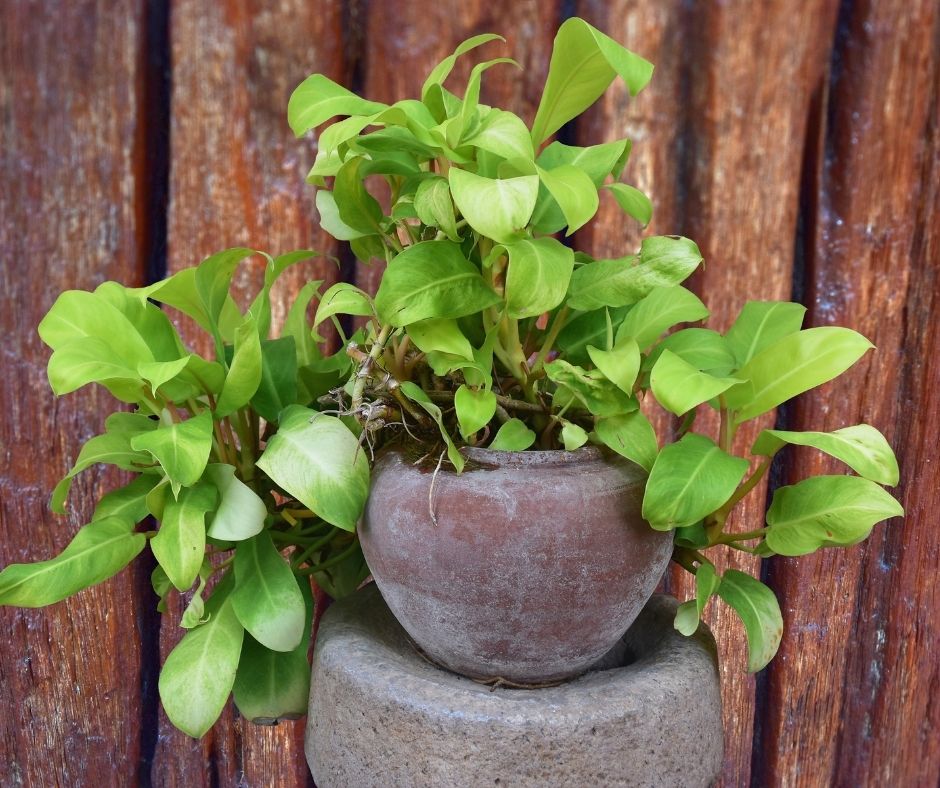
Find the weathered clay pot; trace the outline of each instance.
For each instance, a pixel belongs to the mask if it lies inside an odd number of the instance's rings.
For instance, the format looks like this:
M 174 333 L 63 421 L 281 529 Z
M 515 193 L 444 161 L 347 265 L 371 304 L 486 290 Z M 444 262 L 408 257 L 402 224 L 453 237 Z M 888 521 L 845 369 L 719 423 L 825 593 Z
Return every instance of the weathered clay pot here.
M 574 452 L 498 452 L 476 449 L 465 450 L 470 461 L 462 474 L 440 471 L 431 490 L 434 470 L 393 449 L 382 454 L 376 464 L 361 530 L 362 548 L 377 584 L 390 609 L 414 641 L 431 658 L 454 671 L 477 678 L 496 677 L 527 684 L 565 679 L 583 672 L 619 641 L 650 597 L 670 558 L 672 534 L 653 531 L 640 515 L 645 475 L 639 467 L 589 446 Z

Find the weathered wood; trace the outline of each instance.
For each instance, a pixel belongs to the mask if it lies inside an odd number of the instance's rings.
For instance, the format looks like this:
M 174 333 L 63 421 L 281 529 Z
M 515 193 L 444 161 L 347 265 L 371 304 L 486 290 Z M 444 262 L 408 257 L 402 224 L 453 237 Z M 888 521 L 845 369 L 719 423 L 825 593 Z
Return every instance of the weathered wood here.
M 303 181 L 316 152 L 311 141 L 296 141 L 286 123 L 286 102 L 295 85 L 317 70 L 343 83 L 349 81 L 342 69 L 345 42 L 342 4 L 335 2 L 308 3 L 298 0 L 276 4 L 238 0 L 208 4 L 185 0 L 173 5 L 171 30 L 173 73 L 171 182 L 168 224 L 168 269 L 173 272 L 225 247 L 244 245 L 276 254 L 307 247 L 334 255 L 336 245 L 316 227 L 312 188 Z M 309 778 L 303 751 L 303 723 L 284 723 L 274 728 L 261 728 L 238 718 L 229 706 L 221 722 L 198 743 L 173 729 L 161 711 L 159 740 L 152 770 L 153 784 L 166 786 L 229 785 L 308 785 Z M 275 325 L 283 315 L 291 296 L 309 278 L 334 280 L 339 274 L 334 264 L 321 260 L 296 266 L 284 275 L 273 296 Z M 264 261 L 257 257 L 242 266 L 236 280 L 244 292 L 254 292 L 261 282 Z M 164 620 L 161 634 L 163 659 L 182 634 L 171 614 Z
M 806 295 L 812 325 L 839 323 L 857 328 L 878 346 L 842 379 L 802 399 L 789 428 L 833 429 L 866 420 L 883 429 L 899 451 L 903 484 L 899 490 L 908 515 L 878 527 L 869 542 L 849 551 L 831 550 L 800 561 L 775 559 L 771 579 L 785 601 L 787 632 L 781 654 L 768 672 L 767 697 L 758 762 L 762 784 L 935 786 L 940 772 L 937 699 L 940 596 L 935 579 L 939 552 L 934 536 L 940 489 L 937 449 L 940 332 L 937 327 L 940 220 L 940 148 L 937 135 L 940 80 L 940 20 L 936 4 L 925 0 L 911 3 L 858 3 L 846 8 L 840 22 L 828 112 L 830 122 L 816 169 L 817 210 L 808 219 Z M 813 472 L 843 473 L 843 468 L 807 449 L 791 456 L 786 480 L 794 482 Z
M 803 149 L 812 102 L 824 82 L 837 5 L 830 0 L 807 3 L 784 0 L 761 4 L 759 14 L 746 2 L 714 4 L 585 2 L 582 12 L 613 36 L 657 64 L 652 85 L 631 103 L 623 86 L 616 86 L 578 129 L 580 145 L 627 135 L 636 143 L 624 178 L 650 193 L 655 203 L 654 219 L 645 234 L 680 233 L 697 241 L 707 262 L 692 285 L 712 311 L 708 326 L 725 331 L 747 299 L 789 299 Z M 722 779 L 724 785 L 748 785 L 754 715 L 754 679 L 745 674 L 746 646 L 743 630 L 732 611 L 715 602 L 706 616 L 719 644 L 725 709 L 726 763 Z M 618 256 L 633 251 L 640 235 L 612 200 L 608 200 L 590 232 L 587 250 L 598 256 Z M 731 530 L 751 530 L 764 521 L 763 487 L 752 494 L 729 524 Z M 759 561 L 730 551 L 715 558 L 719 570 L 731 567 L 756 573 Z M 740 432 L 735 445 L 739 451 L 750 445 L 759 429 L 773 424 L 772 413 Z M 672 591 L 682 598 L 692 595 L 691 577 L 679 569 L 673 576 Z M 718 420 L 703 413 L 696 427 L 716 436 Z M 668 435 L 668 420 L 660 414 L 656 425 Z M 798 15 L 804 23 L 792 25 Z
M 142 23 L 141 4 L 134 2 L 82 2 L 44 6 L 15 0 L 0 7 L 0 217 L 0 328 L 5 339 L 0 394 L 5 416 L 0 421 L 0 565 L 52 556 L 61 550 L 90 515 L 103 485 L 115 483 L 117 475 L 93 470 L 82 475 L 73 488 L 67 517 L 52 516 L 48 508 L 49 494 L 87 438 L 103 430 L 103 414 L 114 402 L 106 392 L 83 391 L 59 401 L 50 392 L 44 370 L 49 353 L 36 334 L 36 326 L 61 289 L 92 288 L 108 277 L 141 284 L 143 269 L 136 204 L 142 174 L 139 148 L 142 113 L 138 57 Z M 0 608 L 0 705 L 0 785 L 118 785 L 133 781 L 141 751 L 141 639 L 134 617 L 135 589 L 142 578 L 131 569 L 103 585 L 50 608 L 35 610 Z

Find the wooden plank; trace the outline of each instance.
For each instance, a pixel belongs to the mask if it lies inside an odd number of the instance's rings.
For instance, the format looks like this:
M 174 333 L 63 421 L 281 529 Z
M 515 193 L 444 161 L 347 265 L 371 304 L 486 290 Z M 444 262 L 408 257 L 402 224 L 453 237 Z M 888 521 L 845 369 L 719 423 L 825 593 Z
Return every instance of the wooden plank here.
M 303 181 L 316 153 L 312 140 L 295 141 L 285 121 L 288 94 L 306 76 L 318 70 L 342 82 L 348 81 L 343 71 L 345 38 L 341 2 L 310 3 L 294 0 L 274 4 L 242 0 L 206 4 L 192 0 L 182 0 L 173 6 L 171 32 L 173 72 L 171 184 L 168 224 L 168 269 L 173 272 L 225 247 L 243 245 L 275 253 L 310 247 L 332 254 L 337 250 L 332 241 L 316 229 L 313 190 Z M 230 706 L 217 726 L 198 743 L 173 729 L 161 711 L 159 741 L 151 775 L 156 786 L 260 785 L 308 785 L 309 777 L 303 751 L 304 721 L 264 729 L 237 718 Z M 283 317 L 290 296 L 308 278 L 336 279 L 338 272 L 330 262 L 303 263 L 286 273 L 274 296 L 275 324 Z M 236 280 L 244 292 L 258 288 L 264 263 L 258 258 L 243 265 Z M 163 659 L 182 633 L 171 618 L 163 623 L 161 635 Z
M 514 58 L 523 68 L 520 72 L 510 65 L 500 65 L 485 74 L 482 83 L 481 102 L 516 112 L 529 124 L 533 120 L 547 72 L 553 38 L 560 20 L 561 4 L 558 0 L 543 2 L 532 0 L 498 4 L 481 0 L 444 0 L 432 3 L 416 3 L 399 0 L 371 4 L 367 18 L 351 20 L 360 26 L 356 39 L 364 42 L 360 67 L 363 94 L 369 99 L 386 102 L 419 96 L 422 83 L 430 69 L 453 51 L 460 42 L 474 35 L 490 32 L 504 35 L 506 43 L 492 42 L 460 59 L 446 85 L 462 93 L 472 66 L 481 59 L 505 56 Z M 358 266 L 356 273 L 358 286 L 374 293 L 385 265 L 375 260 L 371 266 Z
M 139 218 L 135 209 L 141 182 L 139 121 L 142 113 L 138 55 L 142 24 L 141 3 L 119 0 L 106 5 L 86 0 L 52 6 L 16 0 L 0 6 L 0 182 L 0 328 L 5 338 L 0 393 L 5 412 L 0 429 L 0 565 L 51 556 L 60 551 L 89 516 L 103 487 L 119 480 L 115 474 L 89 470 L 75 483 L 67 518 L 49 514 L 49 493 L 77 455 L 82 441 L 103 430 L 104 415 L 116 404 L 106 392 L 83 391 L 57 402 L 49 389 L 44 370 L 49 353 L 35 332 L 39 321 L 62 289 L 92 288 L 110 277 L 140 285 L 143 273 Z M 141 639 L 134 613 L 141 575 L 130 570 L 107 583 L 50 608 L 35 610 L 0 609 L 0 698 L 5 722 L 0 727 L 0 785 L 113 785 L 133 782 L 141 752 Z
M 939 552 L 934 537 L 940 490 L 937 450 L 940 331 L 935 321 L 940 291 L 940 143 L 937 136 L 940 87 L 940 15 L 935 2 L 862 2 L 847 7 L 840 24 L 828 114 L 831 119 L 818 171 L 819 208 L 812 220 L 806 280 L 811 323 L 852 325 L 879 347 L 837 382 L 803 398 L 793 417 L 791 429 L 832 429 L 866 420 L 881 428 L 899 451 L 903 484 L 898 489 L 908 516 L 878 527 L 868 542 L 849 551 L 831 550 L 804 560 L 775 560 L 771 580 L 787 602 L 784 612 L 788 628 L 780 659 L 769 670 L 764 727 L 759 745 L 760 783 L 814 786 L 819 784 L 933 786 L 940 776 L 940 718 L 937 707 L 940 595 L 935 578 Z M 788 482 L 819 472 L 844 473 L 844 469 L 806 450 L 791 456 Z
M 747 1 L 716 4 L 595 2 L 580 6 L 588 19 L 656 64 L 653 81 L 645 93 L 630 103 L 622 86 L 611 92 L 578 130 L 580 145 L 627 135 L 636 143 L 624 178 L 652 195 L 656 211 L 646 234 L 680 233 L 697 241 L 707 264 L 692 285 L 713 311 L 708 326 L 725 331 L 747 299 L 789 299 L 802 160 L 810 109 L 824 79 L 837 6 L 829 0 L 801 3 L 790 0 L 762 3 L 758 14 Z M 749 785 L 755 702 L 755 680 L 745 674 L 746 646 L 743 629 L 729 609 L 715 602 L 706 616 L 719 644 L 726 739 L 723 785 Z M 619 256 L 634 250 L 640 235 L 610 199 L 593 225 L 587 250 L 598 256 Z M 763 521 L 763 496 L 759 489 L 729 525 L 732 530 L 748 530 Z M 758 571 L 757 559 L 727 554 L 715 558 L 719 569 L 732 567 L 751 572 Z M 685 599 L 692 593 L 691 578 L 679 569 L 673 576 L 672 592 Z M 735 448 L 745 450 L 758 430 L 753 427 L 740 431 Z M 702 413 L 696 428 L 717 435 L 717 420 Z M 763 418 L 758 428 L 773 424 L 773 415 Z M 657 426 L 668 434 L 667 421 L 660 416 Z

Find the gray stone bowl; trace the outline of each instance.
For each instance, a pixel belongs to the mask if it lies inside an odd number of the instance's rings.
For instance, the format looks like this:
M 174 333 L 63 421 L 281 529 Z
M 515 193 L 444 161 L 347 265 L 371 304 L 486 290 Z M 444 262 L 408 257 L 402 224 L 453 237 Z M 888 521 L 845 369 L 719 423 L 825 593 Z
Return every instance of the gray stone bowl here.
M 469 786 L 707 786 L 715 783 L 724 756 L 715 640 L 704 626 L 690 639 L 675 631 L 672 622 L 677 603 L 671 596 L 655 595 L 615 649 L 581 677 L 558 686 L 536 689 L 491 688 L 436 667 L 416 652 L 373 584 L 331 607 L 322 620 L 315 652 L 305 750 L 318 788 L 438 786 L 445 788 Z

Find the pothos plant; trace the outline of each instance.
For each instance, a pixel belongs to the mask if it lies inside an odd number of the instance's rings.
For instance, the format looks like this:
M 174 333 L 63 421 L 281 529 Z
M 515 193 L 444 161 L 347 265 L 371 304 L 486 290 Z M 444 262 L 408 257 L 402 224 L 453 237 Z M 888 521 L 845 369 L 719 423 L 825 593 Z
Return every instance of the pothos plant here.
M 618 76 L 634 96 L 649 82 L 653 66 L 577 17 L 559 28 L 543 93 L 531 130 L 516 114 L 479 103 L 484 71 L 517 64 L 502 57 L 474 65 L 462 97 L 443 87 L 458 58 L 499 36 L 471 37 L 431 71 L 417 98 L 388 105 L 363 99 L 317 73 L 303 82 L 289 100 L 288 121 L 299 136 L 340 115 L 321 135 L 312 171 L 321 226 L 366 263 L 386 263 L 375 298 L 350 284 L 308 283 L 297 296 L 277 337 L 271 337 L 270 289 L 280 272 L 312 252 L 268 258 L 263 288 L 245 311 L 229 293 L 234 269 L 252 250 L 229 249 L 150 287 L 131 289 L 109 282 L 92 292 L 64 292 L 39 327 L 52 350 L 48 376 L 57 395 L 97 382 L 130 407 L 107 418 L 105 433 L 88 441 L 52 499 L 61 512 L 73 476 L 101 462 L 135 473 L 132 482 L 108 494 L 62 554 L 47 562 L 11 565 L 0 573 L 0 604 L 47 605 L 112 576 L 149 545 L 157 563 L 152 582 L 159 596 L 183 592 L 189 600 L 179 623 L 189 630 L 163 665 L 159 692 L 171 722 L 195 737 L 212 727 L 231 691 L 243 715 L 261 721 L 300 714 L 306 706 L 307 653 L 312 607 L 309 576 L 334 597 L 351 592 L 368 574 L 354 530 L 368 494 L 371 451 L 388 440 L 412 441 L 440 472 L 463 470 L 465 445 L 512 451 L 603 446 L 647 471 L 642 513 L 653 529 L 674 532 L 676 561 L 696 576 L 696 593 L 677 610 L 676 629 L 694 633 L 704 608 L 716 594 L 741 616 L 749 642 L 749 670 L 760 670 L 776 652 L 783 629 L 773 591 L 746 572 L 717 570 L 704 552 L 721 545 L 763 557 L 804 555 L 824 547 L 853 545 L 902 507 L 880 486 L 898 483 L 898 465 L 883 435 L 864 423 L 827 433 L 764 430 L 750 447 L 735 440 L 740 426 L 845 371 L 873 346 L 853 330 L 831 326 L 802 329 L 805 307 L 787 302 L 748 301 L 724 335 L 707 327 L 707 306 L 682 284 L 703 260 L 694 242 L 677 236 L 646 237 L 636 252 L 617 259 L 595 259 L 566 242 L 610 198 L 643 226 L 652 216 L 649 198 L 620 180 L 631 146 L 626 138 L 580 148 L 549 139 L 597 100 Z M 842 461 L 856 474 L 817 476 L 776 490 L 764 521 L 743 532 L 728 531 L 729 515 L 766 474 L 776 453 L 787 444 L 811 447 Z M 189 316 L 211 336 L 215 354 L 206 359 L 187 349 L 159 303 Z M 674 439 L 664 445 L 647 416 L 658 407 L 674 416 Z M 342 346 L 332 354 L 318 332 L 326 322 L 336 327 Z M 696 414 L 716 410 L 717 433 L 697 429 Z

